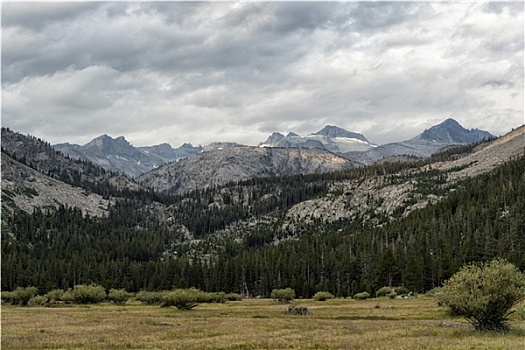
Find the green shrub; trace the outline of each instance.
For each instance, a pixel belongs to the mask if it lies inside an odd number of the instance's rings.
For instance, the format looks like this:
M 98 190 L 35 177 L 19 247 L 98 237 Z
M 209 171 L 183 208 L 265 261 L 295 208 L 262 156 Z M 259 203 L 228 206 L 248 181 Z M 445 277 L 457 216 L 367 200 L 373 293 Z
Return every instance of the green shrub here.
M 15 294 L 15 299 L 13 300 L 13 304 L 19 304 L 23 306 L 27 305 L 30 299 L 36 295 L 38 291 L 39 290 L 35 287 L 29 287 L 21 288 L 23 287 L 18 287 L 13 291 Z
M 64 290 L 60 289 L 54 289 L 45 294 L 45 297 L 49 300 L 47 301 L 51 304 L 59 303 L 57 302 L 61 301 L 64 294 Z
M 33 297 L 28 301 L 28 305 L 31 306 L 41 306 L 47 303 L 48 302 L 48 298 L 44 296 L 38 295 Z
M 385 296 L 391 299 L 395 299 L 397 297 L 397 293 L 396 293 L 393 291 L 391 292 Z
M 525 306 L 521 305 L 522 306 L 518 306 L 513 310 L 517 318 L 523 321 L 524 319 L 525 321 Z
M 73 291 L 72 290 L 73 296 L 73 301 L 76 303 L 82 304 L 97 303 L 103 301 L 107 296 L 104 287 L 95 284 L 87 285 L 82 284 L 80 285 L 75 285 Z
M 271 294 L 271 298 L 278 302 L 285 303 L 291 302 L 295 297 L 295 292 L 293 289 L 289 288 L 284 288 L 286 289 L 276 289 L 272 290 Z
M 162 307 L 166 307 L 173 306 L 180 310 L 188 310 L 192 309 L 201 303 L 206 302 L 210 299 L 208 294 L 194 288 L 189 289 L 176 289 L 165 294 L 162 299 Z
M 242 294 L 234 293 L 229 293 L 225 295 L 225 298 L 229 301 L 239 301 L 243 300 L 243 296 Z
M 123 304 L 127 302 L 133 295 L 133 294 L 128 292 L 124 289 L 112 289 L 114 288 L 110 289 L 107 297 L 108 299 L 109 300 L 116 304 Z
M 376 297 L 381 297 L 386 296 L 392 292 L 393 292 L 393 289 L 394 288 L 385 286 L 385 287 L 380 288 L 377 292 L 376 290 Z
M 226 293 L 222 292 L 217 292 L 215 293 L 203 293 L 204 297 L 205 300 L 202 302 L 211 303 L 224 303 L 227 301 L 226 297 Z
M 365 291 L 365 292 L 356 293 L 353 297 L 353 298 L 358 300 L 362 300 L 370 298 L 370 294 L 369 293 Z
M 325 301 L 329 299 L 333 299 L 334 297 L 334 295 L 329 292 L 325 291 L 319 291 L 313 296 L 313 300 L 318 301 Z
M 427 295 L 434 296 L 438 296 L 442 289 L 442 287 L 436 287 L 427 292 Z
M 403 286 L 398 286 L 400 287 L 395 287 L 393 291 L 398 295 L 406 295 L 410 293 L 410 292 L 407 287 Z
M 11 291 L 2 291 L 1 294 L 1 299 L 3 303 L 19 304 L 18 298 L 18 296 L 15 292 Z
M 61 299 L 62 301 L 67 304 L 73 303 L 75 298 L 74 297 L 73 289 L 69 288 L 62 294 Z
M 144 304 L 152 305 L 155 304 L 162 304 L 163 300 L 163 296 L 167 293 L 165 292 L 141 291 L 136 294 L 135 298 L 140 301 Z
M 437 296 L 439 300 L 450 307 L 452 312 L 466 318 L 478 330 L 508 330 L 508 317 L 513 306 L 525 298 L 525 276 L 516 266 L 502 259 L 497 259 L 486 263 L 475 263 L 464 266 L 448 280 L 444 284 Z

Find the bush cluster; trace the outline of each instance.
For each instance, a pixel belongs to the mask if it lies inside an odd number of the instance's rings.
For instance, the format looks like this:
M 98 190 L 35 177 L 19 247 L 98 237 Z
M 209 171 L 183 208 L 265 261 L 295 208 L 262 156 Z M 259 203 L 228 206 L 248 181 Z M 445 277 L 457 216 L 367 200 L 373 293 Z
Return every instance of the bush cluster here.
M 334 297 L 334 295 L 329 292 L 325 291 L 319 291 L 313 296 L 313 300 L 318 301 L 325 301 L 329 299 L 333 299 Z
M 376 291 L 376 297 L 385 297 L 385 296 L 392 299 L 396 298 L 398 296 L 406 296 L 410 294 L 411 295 L 410 291 L 406 287 L 402 286 L 394 287 L 389 286 L 385 286 Z
M 28 304 L 31 298 L 32 298 L 37 294 L 38 290 L 36 287 L 29 287 L 23 288 L 18 286 L 13 292 L 6 291 L 1 293 L 1 298 L 3 302 L 7 302 L 16 305 L 20 305 L 24 306 Z
M 368 292 L 364 291 L 365 292 L 356 293 L 353 297 L 353 298 L 358 300 L 362 300 L 370 298 L 370 294 Z
M 139 301 L 144 304 L 152 305 L 157 304 L 162 304 L 163 300 L 163 297 L 166 292 L 142 291 L 144 290 L 140 291 L 136 294 L 135 299 Z
M 172 291 L 165 293 L 163 297 L 161 307 L 167 307 L 174 306 L 178 309 L 183 310 L 189 310 L 195 307 L 201 303 L 206 302 L 210 299 L 207 294 L 195 288 L 189 289 L 176 289 Z
M 448 280 L 444 284 L 442 288 L 435 294 L 441 303 L 449 306 L 453 314 L 463 316 L 478 330 L 509 330 L 508 317 L 512 312 L 512 307 L 516 304 L 525 299 L 525 275 L 514 265 L 504 260 L 497 259 L 490 262 L 482 263 L 475 263 L 464 266 Z
M 188 289 L 177 289 L 170 291 L 141 291 L 135 294 L 128 292 L 124 289 L 118 289 L 110 288 L 107 294 L 103 286 L 93 284 L 80 284 L 66 290 L 58 289 L 52 290 L 43 295 L 38 295 L 38 289 L 35 287 L 29 287 L 23 288 L 19 287 L 12 291 L 2 291 L 1 296 L 2 302 L 17 305 L 27 305 L 31 306 L 46 305 L 61 303 L 92 304 L 106 301 L 118 304 L 123 304 L 132 298 L 144 304 L 167 306 L 176 306 L 182 309 L 189 309 L 196 306 L 199 303 L 224 303 L 228 301 L 239 301 L 243 299 L 242 294 L 221 292 L 213 293 L 206 293 L 194 288 Z
M 273 289 L 270 296 L 273 299 L 277 302 L 282 303 L 288 303 L 292 301 L 295 297 L 295 291 L 291 288 L 286 288 L 284 289 Z
M 195 307 L 201 303 L 224 303 L 228 301 L 237 301 L 242 300 L 242 295 L 234 293 L 227 294 L 223 292 L 207 293 L 195 288 L 191 288 L 189 289 L 175 289 L 171 291 L 163 293 L 162 296 L 161 306 L 164 307 L 174 306 L 178 309 L 183 310 L 189 310 Z

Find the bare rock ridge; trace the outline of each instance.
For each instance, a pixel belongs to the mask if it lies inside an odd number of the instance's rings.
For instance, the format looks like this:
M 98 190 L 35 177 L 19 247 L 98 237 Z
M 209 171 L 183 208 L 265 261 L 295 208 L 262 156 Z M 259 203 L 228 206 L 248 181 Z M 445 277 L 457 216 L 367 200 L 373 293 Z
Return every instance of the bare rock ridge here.
M 259 144 L 260 147 L 281 147 L 304 148 L 319 148 L 328 150 L 335 153 L 342 153 L 352 151 L 365 151 L 375 146 L 366 139 L 362 134 L 348 131 L 338 127 L 327 125 L 321 130 L 304 137 L 292 132 L 285 135 L 275 132 L 265 141 Z
M 454 145 L 474 143 L 494 138 L 496 137 L 488 132 L 475 129 L 467 130 L 461 126 L 458 122 L 450 118 L 439 124 L 434 126 L 415 137 L 409 140 L 381 145 L 363 152 L 346 152 L 344 156 L 360 164 L 367 165 L 377 162 L 385 158 L 402 155 L 422 158 L 427 157 L 438 151 L 442 148 L 450 145 Z
M 214 185 L 226 184 L 231 181 L 238 181 L 258 177 L 279 176 L 329 172 L 353 167 L 353 163 L 347 159 L 322 149 L 273 148 L 250 147 L 246 146 L 229 148 L 203 153 L 195 157 L 184 159 L 178 162 L 169 164 L 140 176 L 138 180 L 143 186 L 153 188 L 158 191 L 170 194 L 180 194 L 197 188 L 201 189 Z
M 403 207 L 403 216 L 412 211 L 424 207 L 430 203 L 436 203 L 440 198 L 434 194 L 422 193 L 417 193 L 417 181 L 410 179 L 400 183 L 392 184 L 383 176 L 369 178 L 364 181 L 343 181 L 334 184 L 334 191 L 326 196 L 302 202 L 289 209 L 287 213 L 288 222 L 310 222 L 315 219 L 330 222 L 344 218 L 365 217 L 371 212 L 389 215 Z M 503 136 L 490 142 L 481 144 L 475 148 L 473 152 L 456 160 L 430 164 L 432 169 L 450 171 L 447 175 L 447 183 L 454 182 L 463 178 L 476 176 L 490 171 L 500 164 L 525 154 L 525 124 Z M 406 206 L 405 202 L 414 203 Z
M 147 147 L 134 147 L 122 136 L 114 139 L 107 135 L 103 135 L 82 146 L 68 143 L 54 145 L 54 148 L 75 159 L 87 160 L 102 167 L 107 170 L 122 173 L 134 177 L 158 167 L 163 164 L 183 158 L 193 156 L 203 151 L 202 147 L 194 147 L 190 144 L 183 144 L 179 149 L 173 149 L 168 143 Z
M 2 153 L 1 165 L 2 179 L 1 187 L 2 189 L 2 210 L 10 210 L 15 206 L 31 214 L 35 208 L 56 208 L 61 205 L 68 207 L 75 207 L 81 210 L 83 214 L 98 217 L 105 216 L 110 200 L 94 193 L 90 193 L 80 188 L 72 186 L 64 182 L 45 175 L 13 159 L 6 154 Z
M 141 185 L 124 176 L 109 173 L 89 162 L 74 161 L 57 152 L 47 143 L 34 137 L 26 136 L 2 128 L 2 213 L 6 213 L 17 207 L 30 213 L 35 208 L 56 208 L 60 205 L 74 207 L 91 216 L 104 216 L 112 196 L 102 196 L 85 189 L 64 182 L 63 176 L 70 180 L 78 179 L 92 183 L 107 183 L 119 189 L 141 189 Z M 232 147 L 202 153 L 196 156 L 163 166 L 142 176 L 138 180 L 164 193 L 177 194 L 198 188 L 256 177 L 301 174 L 339 170 L 356 166 L 352 162 L 334 153 L 319 149 L 240 147 Z M 403 182 L 391 183 L 387 178 L 379 176 L 360 181 L 348 180 L 332 183 L 333 189 L 325 196 L 300 203 L 290 209 L 287 214 L 291 221 L 298 219 L 305 221 L 316 219 L 331 221 L 354 216 L 362 216 L 374 211 L 388 215 L 402 208 L 405 214 L 433 202 L 438 201 L 439 197 L 433 194 L 414 194 L 418 184 L 410 178 Z M 504 136 L 479 145 L 468 155 L 458 155 L 454 161 L 439 162 L 428 165 L 431 169 L 448 170 L 448 182 L 485 173 L 501 163 L 523 155 L 525 151 L 525 126 L 521 126 Z M 411 204 L 405 207 L 408 200 Z
M 525 153 L 525 124 L 503 136 L 489 143 L 482 144 L 477 147 L 473 153 L 465 157 L 452 161 L 435 164 L 434 168 L 442 170 L 447 170 L 455 168 L 461 168 L 460 171 L 454 172 L 449 175 L 449 179 L 455 179 L 473 176 L 483 173 L 502 163 Z
M 419 157 L 427 157 L 447 145 L 477 142 L 483 139 L 494 137 L 487 132 L 475 129 L 471 130 L 465 129 L 453 119 L 449 119 L 427 130 L 410 140 L 378 146 L 369 141 L 364 135 L 334 126 L 328 125 L 321 130 L 304 137 L 292 132 L 286 135 L 276 132 L 270 135 L 266 141 L 259 143 L 259 147 L 311 149 L 322 149 L 342 155 L 351 161 L 363 165 L 368 165 L 388 157 L 405 155 Z M 215 142 L 205 146 L 196 146 L 186 143 L 178 148 L 173 148 L 168 143 L 146 147 L 134 147 L 122 136 L 114 139 L 107 135 L 103 135 L 82 146 L 68 143 L 55 145 L 54 148 L 74 159 L 88 160 L 110 171 L 122 173 L 131 177 L 137 177 L 164 164 L 195 156 L 201 153 L 227 148 L 243 146 L 233 142 Z
M 127 177 L 108 172 L 90 162 L 72 160 L 56 150 L 48 143 L 35 137 L 23 135 L 3 127 L 1 131 L 2 150 L 1 167 L 2 209 L 9 211 L 16 207 L 32 213 L 34 207 L 47 208 L 56 208 L 61 205 L 79 208 L 83 213 L 92 216 L 101 216 L 105 214 L 109 200 L 99 195 L 72 185 L 84 182 L 96 185 L 107 184 L 117 189 L 136 190 L 140 186 Z

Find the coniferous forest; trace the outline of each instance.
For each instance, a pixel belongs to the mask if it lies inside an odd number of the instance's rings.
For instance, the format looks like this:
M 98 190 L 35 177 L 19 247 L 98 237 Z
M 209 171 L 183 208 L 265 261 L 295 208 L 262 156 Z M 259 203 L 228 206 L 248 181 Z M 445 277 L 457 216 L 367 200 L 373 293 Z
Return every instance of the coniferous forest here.
M 502 257 L 525 270 L 525 156 L 499 166 L 489 173 L 465 179 L 452 186 L 441 186 L 444 180 L 438 172 L 428 171 L 426 181 L 420 181 L 430 191 L 441 191 L 442 200 L 404 216 L 398 213 L 394 220 L 379 217 L 375 220 L 343 219 L 329 223 L 318 220 L 296 224 L 292 229 L 283 224 L 285 211 L 297 203 L 325 195 L 334 182 L 347 179 L 359 180 L 378 175 L 393 177 L 404 170 L 420 166 L 421 162 L 384 164 L 329 174 L 257 179 L 196 191 L 180 196 L 168 196 L 144 190 L 119 192 L 107 185 L 96 187 L 88 183 L 83 185 L 91 191 L 102 191 L 105 196 L 119 193 L 119 197 L 108 209 L 108 217 L 98 218 L 83 215 L 79 209 L 60 206 L 58 210 L 38 209 L 31 214 L 15 209 L 11 215 L 3 215 L 2 240 L 2 290 L 12 290 L 17 287 L 36 286 L 42 294 L 56 288 L 66 289 L 82 283 L 97 283 L 107 288 L 124 288 L 131 292 L 195 287 L 203 290 L 241 293 L 248 296 L 269 296 L 273 289 L 292 287 L 298 297 L 311 297 L 318 291 L 328 291 L 336 296 L 345 297 L 363 291 L 374 292 L 384 286 L 404 286 L 414 292 L 425 292 L 441 284 L 466 263 Z M 221 235 L 221 231 L 249 218 L 256 223 L 245 227 L 241 235 Z M 170 208 L 172 217 L 167 221 L 152 210 L 156 203 Z M 192 234 L 192 238 L 176 227 L 173 222 L 185 226 Z M 4 192 L 3 201 L 9 200 L 9 193 Z M 221 205 L 212 205 L 220 199 Z M 77 177 L 73 184 L 80 185 Z

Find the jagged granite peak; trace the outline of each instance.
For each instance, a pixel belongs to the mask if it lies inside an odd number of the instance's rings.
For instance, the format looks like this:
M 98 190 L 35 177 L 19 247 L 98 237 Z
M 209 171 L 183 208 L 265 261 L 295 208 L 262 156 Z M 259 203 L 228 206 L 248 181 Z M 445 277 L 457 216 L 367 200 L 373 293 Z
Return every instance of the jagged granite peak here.
M 163 143 L 158 145 L 142 147 L 135 147 L 126 140 L 124 136 L 120 136 L 115 139 L 105 134 L 94 139 L 83 146 L 66 143 L 54 145 L 54 148 L 75 159 L 81 159 L 90 161 L 108 170 L 125 174 L 131 177 L 135 177 L 167 163 L 194 156 L 203 152 L 203 148 L 199 146 L 195 147 L 188 143 L 183 145 L 179 148 L 175 149 L 168 143 Z
M 138 185 L 126 177 L 107 172 L 91 163 L 75 161 L 59 152 L 48 143 L 33 136 L 28 136 L 12 131 L 7 128 L 2 128 L 1 136 L 2 146 L 2 192 L 10 195 L 11 201 L 2 203 L 2 207 L 11 210 L 17 207 L 31 213 L 35 207 L 57 207 L 61 204 L 72 207 L 78 207 L 83 212 L 92 216 L 103 216 L 109 203 L 108 199 L 85 190 L 78 186 L 78 182 L 97 184 L 107 182 L 119 189 L 137 189 Z M 23 195 L 29 188 L 34 195 L 29 196 Z
M 281 176 L 328 172 L 346 169 L 355 166 L 352 162 L 340 156 L 325 150 L 315 149 L 254 147 L 245 146 L 205 152 L 195 157 L 182 160 L 178 162 L 165 165 L 141 176 L 138 179 L 143 185 L 168 194 L 180 194 L 196 189 L 206 188 L 211 186 L 225 184 L 232 181 L 239 181 L 257 177 Z
M 87 160 L 96 164 L 107 170 L 124 174 L 133 177 L 137 176 L 163 164 L 166 162 L 163 158 L 153 154 L 148 154 L 133 146 L 122 135 L 114 139 L 105 134 L 96 138 L 82 146 L 74 145 L 64 146 L 63 144 L 54 146 L 54 148 L 73 158 Z
M 323 129 L 310 135 L 318 135 L 333 139 L 336 138 L 344 138 L 355 139 L 360 140 L 367 143 L 371 143 L 362 134 L 353 132 L 340 128 L 336 126 L 326 125 Z
M 105 134 L 94 139 L 88 143 L 83 146 L 84 149 L 94 149 L 103 153 L 106 154 L 116 153 L 129 155 L 135 153 L 136 149 L 126 140 L 124 136 L 120 136 L 116 138 L 113 138 Z
M 473 129 L 469 130 L 460 125 L 457 121 L 451 118 L 445 119 L 445 121 L 426 130 L 421 134 L 417 136 L 414 140 L 425 140 L 439 143 L 452 144 L 474 143 L 486 139 L 494 138 L 494 136 L 488 132 L 477 129 Z
M 269 136 L 267 140 L 259 144 L 260 147 L 309 148 L 319 148 L 328 150 L 337 153 L 342 153 L 350 151 L 364 151 L 374 147 L 362 134 L 351 132 L 335 126 L 326 125 L 322 130 L 304 137 L 290 131 L 285 138 L 283 134 L 276 132 Z
M 451 117 L 444 121 L 424 131 L 417 136 L 409 140 L 381 145 L 365 152 L 349 152 L 345 153 L 346 157 L 351 160 L 364 165 L 368 165 L 382 160 L 386 158 L 398 156 L 410 156 L 422 158 L 430 156 L 444 147 L 452 145 L 475 143 L 495 137 L 488 132 L 476 129 L 467 130 Z
M 193 156 L 202 152 L 203 148 L 199 146 L 195 147 L 190 143 L 185 143 L 175 150 L 170 144 L 166 143 L 161 144 L 152 146 L 138 147 L 138 149 L 148 155 L 152 156 L 156 156 L 162 159 L 164 164 L 172 161 Z
M 274 132 L 263 142 L 259 143 L 259 146 L 262 147 L 275 147 L 278 143 L 284 139 L 285 139 L 285 136 L 282 134 L 278 132 Z

